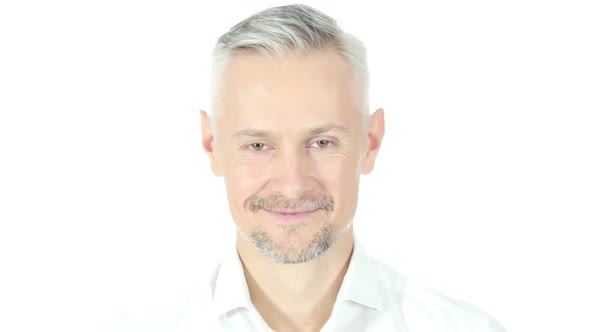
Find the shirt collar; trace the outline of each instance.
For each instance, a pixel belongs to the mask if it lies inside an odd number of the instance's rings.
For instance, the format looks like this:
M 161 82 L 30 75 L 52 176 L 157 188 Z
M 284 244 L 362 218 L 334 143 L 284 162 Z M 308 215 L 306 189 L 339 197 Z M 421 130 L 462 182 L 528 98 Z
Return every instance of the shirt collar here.
M 344 301 L 350 301 L 378 310 L 383 309 L 383 299 L 378 280 L 378 268 L 373 260 L 368 255 L 355 234 L 354 237 L 354 247 L 349 265 L 336 299 L 336 303 Z M 220 316 L 232 310 L 239 308 L 254 309 L 251 300 L 242 265 L 236 246 L 233 245 L 226 256 L 225 260 L 221 263 L 217 277 L 213 297 L 213 305 L 215 310 Z
M 383 307 L 383 292 L 381 289 L 379 281 L 379 268 L 376 263 L 367 253 L 356 235 L 354 235 L 354 246 L 349 266 L 344 278 L 336 300 L 337 303 L 348 300 L 380 311 Z
M 221 264 L 217 276 L 213 297 L 213 306 L 218 315 L 222 315 L 232 310 L 239 308 L 253 308 L 243 268 L 235 243 L 227 253 L 224 260 Z

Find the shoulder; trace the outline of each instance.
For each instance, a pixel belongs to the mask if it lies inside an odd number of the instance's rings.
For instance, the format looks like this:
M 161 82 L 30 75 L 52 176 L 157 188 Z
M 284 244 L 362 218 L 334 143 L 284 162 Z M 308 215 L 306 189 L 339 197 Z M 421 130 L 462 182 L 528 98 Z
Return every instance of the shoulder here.
M 391 294 L 390 302 L 396 301 L 399 305 L 409 331 L 480 332 L 506 332 L 505 328 L 495 319 L 488 314 L 473 305 L 451 297 L 413 281 L 380 261 L 372 258 L 373 262 L 382 273 L 380 273 L 380 282 L 386 293 Z
M 193 331 L 197 327 L 207 326 L 207 321 L 214 317 L 211 313 L 211 302 L 216 279 L 220 263 L 213 267 L 207 272 L 194 277 L 190 285 L 187 286 L 184 298 L 177 303 L 162 305 L 155 304 L 153 309 L 145 309 L 134 312 L 130 312 L 116 317 L 109 322 L 102 328 L 101 332 L 135 332 L 139 331 L 144 332 Z

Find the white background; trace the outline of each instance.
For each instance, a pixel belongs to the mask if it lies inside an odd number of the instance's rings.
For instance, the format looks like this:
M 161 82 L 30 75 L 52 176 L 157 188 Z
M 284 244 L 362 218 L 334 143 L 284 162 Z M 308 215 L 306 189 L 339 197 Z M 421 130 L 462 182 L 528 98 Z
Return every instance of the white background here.
M 235 239 L 222 179 L 213 177 L 200 146 L 199 109 L 207 109 L 209 55 L 217 37 L 246 16 L 279 2 L 270 1 L 228 2 L 107 0 L 101 1 L 2 1 L 0 8 L 0 331 L 97 331 L 100 325 L 123 312 L 174 302 L 206 262 L 217 260 L 218 249 Z M 421 1 L 381 3 L 316 1 L 308 3 L 338 19 L 343 27 L 365 41 L 370 55 L 372 109 L 385 108 L 386 136 L 374 173 L 363 178 L 355 227 L 370 253 L 412 278 L 475 305 L 494 316 L 511 331 L 590 331 L 589 313 L 590 135 L 590 49 L 590 14 L 583 1 Z

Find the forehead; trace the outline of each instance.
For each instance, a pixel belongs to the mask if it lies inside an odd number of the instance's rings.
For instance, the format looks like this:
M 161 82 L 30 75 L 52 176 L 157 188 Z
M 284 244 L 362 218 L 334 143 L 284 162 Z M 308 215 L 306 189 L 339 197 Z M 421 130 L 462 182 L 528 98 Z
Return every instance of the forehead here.
M 262 56 L 257 54 L 244 52 L 233 56 L 228 63 L 219 87 L 219 101 L 217 110 L 221 114 L 226 114 L 240 121 L 247 121 L 249 117 L 266 118 L 278 118 L 292 121 L 319 117 L 326 121 L 337 122 L 338 118 L 356 110 L 351 93 L 352 71 L 349 63 L 333 50 L 328 49 L 301 56 L 294 54 L 289 54 L 282 58 Z

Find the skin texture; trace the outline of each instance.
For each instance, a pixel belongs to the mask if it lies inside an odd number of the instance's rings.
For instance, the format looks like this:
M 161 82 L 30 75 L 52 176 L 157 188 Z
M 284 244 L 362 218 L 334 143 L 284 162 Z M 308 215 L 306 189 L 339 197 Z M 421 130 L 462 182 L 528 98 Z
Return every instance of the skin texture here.
M 213 174 L 224 177 L 230 210 L 238 231 L 236 240 L 253 304 L 270 327 L 281 331 L 318 331 L 329 317 L 349 262 L 353 247 L 352 222 L 357 206 L 360 175 L 371 173 L 384 135 L 383 109 L 379 109 L 370 116 L 365 129 L 362 119 L 366 116 L 359 111 L 349 88 L 352 75 L 349 64 L 333 50 L 327 49 L 304 56 L 289 55 L 281 60 L 244 52 L 232 57 L 221 82 L 215 118 L 216 133 L 212 133 L 211 118 L 201 110 L 202 145 L 209 158 Z M 281 209 L 311 211 L 294 223 L 280 222 L 273 211 Z

